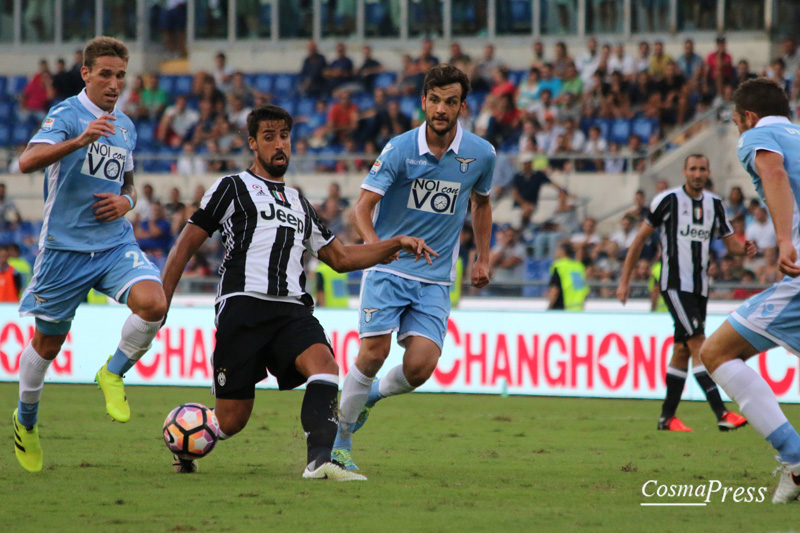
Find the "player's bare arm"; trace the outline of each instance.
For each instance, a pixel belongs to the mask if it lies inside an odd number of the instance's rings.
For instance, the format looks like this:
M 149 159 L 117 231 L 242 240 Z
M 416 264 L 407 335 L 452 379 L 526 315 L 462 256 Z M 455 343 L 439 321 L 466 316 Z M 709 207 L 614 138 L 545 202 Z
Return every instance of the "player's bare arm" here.
M 356 230 L 363 240 L 365 244 L 371 244 L 381 242 L 375 231 L 372 217 L 374 211 L 382 196 L 374 192 L 362 189 L 352 212 L 352 222 Z M 387 264 L 397 260 L 399 256 L 399 252 L 391 255 L 381 262 Z
M 630 289 L 629 285 L 631 274 L 635 265 L 639 259 L 644 245 L 656 229 L 646 222 L 642 222 L 640 229 L 627 253 L 622 270 L 619 283 L 616 294 L 618 298 L 624 305 L 629 297 Z
M 136 190 L 134 184 L 134 175 L 133 171 L 126 171 L 123 176 L 123 185 L 119 194 L 107 192 L 103 193 L 95 193 L 93 196 L 99 200 L 91 206 L 98 221 L 109 222 L 121 218 L 135 206 L 137 199 Z M 125 195 L 130 196 L 130 200 Z
M 98 140 L 101 136 L 106 137 L 113 135 L 116 131 L 111 121 L 117 119 L 111 115 L 104 115 L 91 122 L 79 137 L 66 140 L 56 144 L 40 143 L 30 143 L 20 157 L 20 170 L 24 173 L 29 173 L 41 170 L 60 160 L 71 153 L 85 147 Z
M 737 239 L 733 234 L 732 234 L 722 239 L 727 251 L 732 255 L 746 255 L 753 258 L 758 252 L 758 248 L 754 241 L 747 240 L 743 243 Z
M 352 217 L 352 221 L 356 230 L 367 245 L 381 241 L 375 231 L 372 219 L 372 214 L 375 208 L 382 198 L 382 196 L 374 192 L 362 189 L 354 207 Z
M 792 224 L 794 201 L 794 197 L 785 168 L 782 155 L 777 153 L 765 150 L 759 150 L 756 155 L 755 160 L 756 171 L 761 179 L 765 198 L 774 225 L 779 251 L 779 271 L 784 274 L 793 277 L 800 275 L 800 268 L 794 263 L 797 259 L 797 252 L 792 242 Z
M 338 272 L 342 273 L 372 267 L 402 250 L 415 255 L 415 262 L 421 258 L 425 259 L 428 264 L 432 264 L 432 258 L 438 257 L 437 253 L 425 244 L 423 239 L 405 236 L 396 236 L 389 239 L 371 244 L 344 246 L 338 239 L 334 239 L 319 251 L 319 258 Z
M 167 303 L 167 308 L 171 306 L 171 301 L 178 283 L 179 282 L 189 260 L 206 240 L 209 236 L 207 232 L 194 224 L 188 223 L 181 232 L 177 240 L 170 251 L 161 276 Z
M 489 283 L 490 279 L 489 275 L 490 269 L 490 245 L 492 221 L 491 205 L 489 196 L 484 196 L 473 191 L 471 195 L 472 208 L 471 211 L 477 254 L 476 260 L 472 270 L 471 279 L 471 285 L 477 288 L 483 288 Z

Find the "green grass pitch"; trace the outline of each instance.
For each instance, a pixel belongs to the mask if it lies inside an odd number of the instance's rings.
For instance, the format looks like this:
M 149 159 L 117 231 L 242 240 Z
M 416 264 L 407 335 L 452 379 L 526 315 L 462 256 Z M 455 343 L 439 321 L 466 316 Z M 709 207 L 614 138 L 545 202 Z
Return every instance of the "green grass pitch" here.
M 44 390 L 40 425 L 46 468 L 36 475 L 23 471 L 15 459 L 10 417 L 17 399 L 17 384 L 0 384 L 0 399 L 4 409 L 0 474 L 0 515 L 3 531 L 383 531 L 458 532 L 585 531 L 776 531 L 798 529 L 799 504 L 775 507 L 769 502 L 776 483 L 771 448 L 750 427 L 732 433 L 719 433 L 706 403 L 684 402 L 678 413 L 694 433 L 656 432 L 659 401 L 415 394 L 380 402 L 366 427 L 356 435 L 354 457 L 370 480 L 364 483 L 339 483 L 300 479 L 305 460 L 305 442 L 298 418 L 303 392 L 258 391 L 253 416 L 244 432 L 223 443 L 201 462 L 196 475 L 176 475 L 160 433 L 163 420 L 172 407 L 189 400 L 214 405 L 207 388 L 128 387 L 133 414 L 129 424 L 117 424 L 105 415 L 101 392 L 91 386 L 49 385 Z M 702 484 L 718 479 L 723 486 L 768 487 L 765 503 L 736 503 L 716 497 L 705 507 L 641 507 L 641 502 L 703 501 L 699 498 L 643 498 L 642 485 L 653 478 L 664 484 Z M 800 406 L 784 406 L 790 419 L 800 420 Z

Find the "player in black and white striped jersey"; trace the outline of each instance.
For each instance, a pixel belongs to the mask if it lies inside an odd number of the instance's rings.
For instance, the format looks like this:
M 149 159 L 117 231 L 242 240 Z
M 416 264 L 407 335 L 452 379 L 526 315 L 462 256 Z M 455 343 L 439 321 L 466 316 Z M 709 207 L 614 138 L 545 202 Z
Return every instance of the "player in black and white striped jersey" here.
M 389 258 L 402 249 L 430 263 L 437 254 L 420 239 L 402 236 L 369 245 L 345 246 L 323 225 L 307 200 L 282 180 L 290 161 L 292 117 L 280 107 L 265 104 L 253 110 L 248 117 L 249 147 L 255 154 L 254 164 L 243 172 L 221 178 L 210 188 L 171 250 L 162 277 L 168 305 L 190 257 L 216 230 L 222 233 L 225 251 L 216 301 L 216 343 L 213 358 L 215 409 L 223 440 L 244 429 L 252 413 L 256 383 L 267 377 L 267 371 L 276 377 L 282 391 L 307 383 L 301 414 L 301 423 L 307 436 L 308 462 L 303 478 L 346 480 L 365 480 L 364 476 L 346 470 L 330 456 L 338 425 L 337 404 L 339 370 L 323 328 L 312 314 L 313 301 L 305 291 L 304 255 L 307 250 L 339 272 L 368 268 Z M 194 472 L 197 464 L 176 458 L 178 472 Z
M 746 424 L 744 417 L 726 410 L 716 386 L 699 358 L 700 349 L 705 339 L 705 325 L 708 290 L 708 277 L 707 272 L 711 239 L 716 236 L 721 238 L 729 253 L 736 255 L 755 255 L 757 248 L 750 240 L 743 245 L 733 234 L 733 229 L 726 217 L 723 199 L 703 189 L 710 176 L 709 158 L 701 154 L 692 154 L 685 159 L 683 171 L 686 183 L 680 187 L 662 192 L 653 200 L 650 213 L 645 219 L 626 257 L 616 295 L 624 305 L 630 293 L 630 276 L 645 244 L 656 229 L 661 229 L 662 268 L 660 286 L 663 297 L 675 323 L 674 350 L 666 375 L 667 392 L 657 428 L 661 430 L 690 431 L 675 415 L 685 383 L 690 357 L 694 374 L 718 420 L 718 426 L 721 431 L 736 429 Z

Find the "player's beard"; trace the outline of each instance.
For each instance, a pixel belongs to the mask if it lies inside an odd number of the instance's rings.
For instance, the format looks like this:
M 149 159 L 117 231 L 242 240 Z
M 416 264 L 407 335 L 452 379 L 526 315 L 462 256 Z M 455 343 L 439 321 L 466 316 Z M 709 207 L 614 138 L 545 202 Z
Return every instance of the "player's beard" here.
M 283 152 L 279 152 L 275 154 L 274 153 L 273 158 L 279 154 L 281 154 L 285 157 L 286 161 L 286 165 L 275 165 L 271 163 L 267 163 L 259 154 L 257 157 L 259 163 L 264 170 L 271 176 L 278 178 L 282 177 L 287 171 L 290 159 L 288 154 Z
M 687 183 L 688 187 L 693 193 L 697 194 L 703 191 L 707 182 L 707 179 L 699 180 L 690 179 Z
M 448 122 L 445 128 L 438 129 L 434 126 L 433 121 L 434 117 L 426 117 L 426 121 L 429 128 L 436 134 L 441 137 L 443 137 L 449 133 L 456 125 L 457 119 L 457 115 L 452 121 Z

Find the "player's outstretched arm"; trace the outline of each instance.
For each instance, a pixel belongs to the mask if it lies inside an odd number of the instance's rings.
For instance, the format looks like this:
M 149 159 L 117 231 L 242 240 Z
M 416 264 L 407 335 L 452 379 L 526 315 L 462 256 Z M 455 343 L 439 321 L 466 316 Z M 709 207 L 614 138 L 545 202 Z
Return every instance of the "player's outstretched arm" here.
M 111 115 L 104 115 L 89 123 L 84 131 L 79 137 L 66 140 L 55 144 L 41 143 L 30 143 L 20 157 L 19 167 L 22 173 L 29 173 L 39 171 L 60 160 L 67 155 L 92 143 L 102 137 L 108 137 L 116 132 L 111 121 L 117 119 Z
M 402 250 L 417 256 L 415 261 L 424 258 L 428 264 L 432 264 L 432 257 L 438 257 L 437 253 L 425 244 L 423 239 L 405 236 L 396 236 L 389 239 L 371 244 L 344 246 L 339 240 L 335 238 L 318 252 L 319 258 L 339 273 L 347 272 L 372 267 Z
M 619 283 L 616 294 L 618 298 L 624 305 L 629 297 L 630 289 L 629 285 L 631 274 L 635 265 L 639 259 L 645 243 L 650 237 L 654 231 L 654 228 L 646 222 L 642 222 L 640 229 L 627 253 L 622 270 Z
M 758 248 L 754 241 L 748 240 L 743 243 L 737 240 L 735 236 L 732 234 L 722 238 L 723 243 L 726 247 L 727 251 L 732 255 L 746 255 L 753 258 L 758 252 Z
M 187 223 L 169 253 L 166 263 L 161 276 L 168 307 L 169 308 L 174 293 L 189 260 L 206 240 L 209 236 L 207 232 L 194 224 Z
M 477 254 L 476 261 L 472 270 L 471 281 L 471 285 L 477 288 L 482 288 L 488 284 L 490 280 L 489 274 L 490 270 L 490 246 L 492 222 L 491 206 L 489 196 L 483 196 L 473 191 L 471 195 L 472 207 L 471 211 Z
M 774 224 L 779 251 L 778 267 L 781 273 L 793 277 L 800 275 L 800 268 L 794 263 L 797 259 L 797 253 L 792 241 L 792 223 L 794 203 L 794 197 L 784 165 L 783 156 L 777 153 L 765 150 L 759 150 L 755 157 L 755 168 L 762 182 L 765 199 Z

